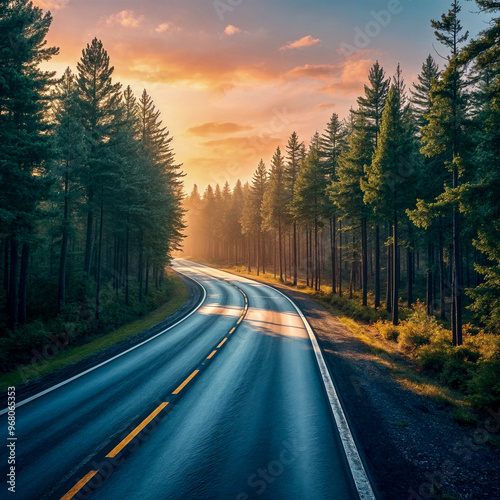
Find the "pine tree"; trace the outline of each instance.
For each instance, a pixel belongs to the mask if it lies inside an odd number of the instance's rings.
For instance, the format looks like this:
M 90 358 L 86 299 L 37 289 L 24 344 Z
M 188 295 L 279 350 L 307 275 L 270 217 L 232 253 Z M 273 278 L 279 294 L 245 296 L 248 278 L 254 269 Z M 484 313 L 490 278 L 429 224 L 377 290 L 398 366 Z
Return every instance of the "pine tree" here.
M 314 255 L 312 256 L 313 268 L 313 280 L 315 289 L 319 291 L 321 282 L 320 267 L 319 242 L 319 230 L 320 224 L 324 215 L 324 207 L 326 192 L 326 180 L 321 159 L 320 138 L 319 134 L 315 134 L 312 139 L 306 159 L 297 179 L 294 192 L 294 199 L 293 204 L 294 214 L 297 219 L 308 224 L 311 224 L 314 230 Z
M 353 115 L 354 124 L 352 132 L 349 137 L 348 148 L 340 158 L 337 173 L 337 178 L 331 185 L 329 189 L 330 200 L 341 210 L 343 217 L 359 221 L 361 226 L 362 242 L 362 288 L 363 306 L 367 305 L 368 278 L 367 257 L 367 221 L 371 211 L 364 202 L 364 194 L 361 188 L 362 181 L 366 179 L 366 168 L 371 162 L 373 150 L 369 134 L 369 125 L 366 117 L 362 114 Z
M 243 234 L 247 235 L 250 238 L 255 238 L 255 248 L 257 275 L 259 275 L 261 267 L 265 273 L 265 265 L 263 249 L 262 250 L 263 228 L 262 205 L 268 181 L 268 175 L 266 167 L 262 159 L 253 176 L 249 194 L 245 201 L 241 222 Z
M 430 112 L 431 102 L 431 90 L 434 82 L 437 82 L 441 74 L 438 65 L 430 54 L 422 66 L 422 71 L 417 77 L 417 82 L 414 82 L 411 91 L 411 101 L 416 119 L 419 126 L 421 127 L 425 126 L 427 122 L 424 116 Z
M 109 150 L 107 145 L 119 118 L 121 96 L 119 83 L 114 84 L 111 79 L 114 69 L 110 64 L 109 57 L 100 40 L 94 38 L 82 52 L 82 56 L 77 65 L 78 75 L 77 80 L 79 88 L 79 104 L 81 111 L 82 122 L 86 132 L 88 153 L 86 171 L 83 178 L 87 199 L 87 214 L 86 237 L 84 264 L 84 270 L 89 276 L 91 269 L 92 250 L 94 245 L 93 236 L 96 209 L 101 208 L 103 204 L 104 186 L 102 181 L 106 178 L 108 155 Z M 102 218 L 104 212 L 100 210 Z
M 296 132 L 293 132 L 288 141 L 286 149 L 287 155 L 287 164 L 285 172 L 285 177 L 287 184 L 287 193 L 289 194 L 289 198 L 287 202 L 287 207 L 289 214 L 293 217 L 293 195 L 296 181 L 298 177 L 301 166 L 304 159 L 303 148 L 303 143 L 299 142 L 298 136 Z M 298 276 L 298 256 L 297 221 L 293 218 L 293 283 L 296 287 Z
M 466 150 L 465 146 L 464 125 L 466 118 L 466 97 L 464 93 L 464 84 L 458 62 L 459 46 L 468 39 L 468 32 L 461 34 L 463 28 L 458 17 L 461 10 L 458 0 L 453 0 L 451 8 L 447 14 L 443 14 L 440 21 L 431 21 L 436 37 L 450 52 L 448 65 L 441 78 L 432 90 L 431 95 L 431 106 L 429 114 L 428 123 L 422 131 L 422 137 L 424 144 L 422 151 L 426 156 L 431 157 L 447 152 L 448 158 L 447 164 L 452 174 L 452 186 L 455 190 L 459 185 L 459 174 L 463 167 L 463 155 Z M 452 311 L 451 315 L 452 323 L 453 341 L 455 345 L 462 345 L 462 305 L 460 219 L 459 207 L 453 202 L 453 253 L 452 276 Z
M 85 136 L 85 131 L 80 120 L 80 110 L 78 106 L 76 78 L 68 67 L 55 90 L 54 101 L 54 120 L 56 124 L 55 140 L 57 151 L 57 174 L 60 179 L 59 184 L 63 186 L 62 201 L 61 240 L 61 244 L 58 283 L 58 290 L 57 313 L 61 313 L 66 301 L 66 277 L 68 242 L 69 236 L 73 229 L 73 215 L 77 201 L 79 201 L 79 172 L 87 154 Z
M 58 53 L 58 48 L 46 46 L 46 38 L 52 19 L 50 13 L 44 13 L 27 0 L 18 0 L 0 3 L 0 65 L 2 69 L 0 80 L 0 231 L 8 237 L 10 249 L 10 267 L 7 300 L 8 324 L 11 328 L 26 321 L 26 311 L 27 281 L 30 246 L 36 221 L 40 215 L 39 202 L 49 196 L 50 176 L 48 161 L 52 154 L 47 116 L 49 87 L 53 84 L 54 73 L 43 71 L 40 67 L 41 63 L 49 60 Z M 22 245 L 20 268 L 18 251 Z
M 405 210 L 411 207 L 414 196 L 413 192 L 418 161 L 415 139 L 405 117 L 405 112 L 401 108 L 401 103 L 399 93 L 395 86 L 391 86 L 383 117 L 379 141 L 372 164 L 367 173 L 367 180 L 361 184 L 365 193 L 364 198 L 365 202 L 372 205 L 374 209 L 382 218 L 392 221 L 393 255 L 393 271 L 392 306 L 393 322 L 396 326 L 399 321 L 399 270 L 400 266 L 398 230 L 401 219 L 405 216 Z
M 338 115 L 334 113 L 331 118 L 324 133 L 321 137 L 321 153 L 324 171 L 328 183 L 336 182 L 337 174 L 339 159 L 346 146 L 346 138 L 347 132 L 344 124 L 339 119 Z M 325 217 L 329 218 L 330 228 L 330 249 L 332 273 L 332 293 L 336 292 L 337 244 L 336 246 L 337 236 L 337 215 L 335 205 L 329 204 L 325 204 Z
M 285 162 L 279 146 L 272 158 L 268 182 L 262 205 L 262 212 L 264 228 L 271 230 L 276 230 L 278 234 L 279 275 L 282 282 L 283 280 L 283 231 L 286 220 L 286 205 L 288 198 L 287 188 L 285 180 Z
M 495 17 L 490 21 L 490 26 L 479 34 L 478 38 L 471 41 L 460 54 L 460 64 L 473 62 L 480 79 L 477 86 L 477 110 L 474 118 L 478 131 L 475 137 L 478 145 L 473 160 L 476 167 L 473 177 L 457 190 L 461 208 L 477 232 L 474 244 L 484 257 L 481 264 L 476 264 L 476 270 L 483 276 L 483 281 L 474 289 L 468 292 L 473 300 L 471 308 L 489 332 L 500 334 L 500 170 L 498 166 L 500 162 L 500 74 L 498 35 L 500 28 L 500 17 Z M 486 13 L 498 13 L 500 6 L 497 1 L 475 0 L 481 10 Z
M 378 144 L 378 137 L 383 113 L 389 90 L 390 82 L 390 78 L 386 79 L 384 70 L 377 60 L 369 72 L 369 80 L 370 86 L 365 85 L 365 96 L 358 98 L 359 113 L 363 113 L 368 121 L 369 125 L 369 134 L 372 145 L 374 151 Z M 380 227 L 378 221 L 376 221 L 375 228 L 375 308 L 380 307 Z

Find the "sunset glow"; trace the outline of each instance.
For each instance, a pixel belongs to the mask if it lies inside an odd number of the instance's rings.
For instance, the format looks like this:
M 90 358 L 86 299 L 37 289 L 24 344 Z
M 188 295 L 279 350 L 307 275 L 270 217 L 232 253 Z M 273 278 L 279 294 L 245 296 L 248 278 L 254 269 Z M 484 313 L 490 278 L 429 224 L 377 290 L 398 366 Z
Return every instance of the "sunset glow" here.
M 190 0 L 181 2 L 150 0 L 139 3 L 128 0 L 112 1 L 80 0 L 36 0 L 36 4 L 52 12 L 54 19 L 48 42 L 61 47 L 60 55 L 50 62 L 50 67 L 61 73 L 69 65 L 74 69 L 83 49 L 95 35 L 102 40 L 115 68 L 115 80 L 132 87 L 137 96 L 145 88 L 151 94 L 174 138 L 177 156 L 187 174 L 185 188 L 188 193 L 193 184 L 204 185 L 249 179 L 260 158 L 267 162 L 278 144 L 283 146 L 294 127 L 302 140 L 308 141 L 317 130 L 322 130 L 333 111 L 343 118 L 362 92 L 370 66 L 378 59 L 389 76 L 394 73 L 397 63 L 401 62 L 407 84 L 411 84 L 428 54 L 436 55 L 432 45 L 434 38 L 429 19 L 438 16 L 447 6 L 447 0 L 415 2 L 405 0 L 292 2 L 288 1 L 262 2 L 251 0 L 236 2 Z M 463 22 L 473 33 L 482 28 L 481 17 L 464 7 Z

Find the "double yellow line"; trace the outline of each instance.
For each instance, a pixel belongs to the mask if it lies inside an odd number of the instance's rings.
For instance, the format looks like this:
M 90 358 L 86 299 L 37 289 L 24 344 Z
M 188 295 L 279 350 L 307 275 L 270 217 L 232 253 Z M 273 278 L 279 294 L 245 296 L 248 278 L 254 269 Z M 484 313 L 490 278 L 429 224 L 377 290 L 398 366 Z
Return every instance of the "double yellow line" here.
M 146 427 L 169 405 L 168 401 L 162 403 L 131 432 L 114 448 L 106 456 L 106 458 L 114 458 Z M 248 311 L 248 298 L 244 291 L 236 287 L 244 295 L 245 304 L 244 308 L 235 326 L 229 331 L 228 336 L 224 338 L 205 360 L 211 360 L 219 350 L 227 341 L 230 335 L 234 333 L 245 317 Z M 92 470 L 73 486 L 60 500 L 70 500 L 100 471 L 96 470 Z M 200 371 L 201 367 L 193 372 L 170 394 L 176 396 L 197 376 Z M 205 365 L 204 361 L 201 365 Z

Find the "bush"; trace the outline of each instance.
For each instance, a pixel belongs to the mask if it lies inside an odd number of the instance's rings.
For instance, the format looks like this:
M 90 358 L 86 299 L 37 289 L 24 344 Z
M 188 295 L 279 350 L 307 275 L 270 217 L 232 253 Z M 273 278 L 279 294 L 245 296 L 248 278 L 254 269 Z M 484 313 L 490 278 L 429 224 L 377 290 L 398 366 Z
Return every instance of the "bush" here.
M 382 336 L 384 338 L 391 341 L 397 342 L 399 337 L 400 331 L 399 327 L 394 325 L 389 322 L 378 321 L 375 326 L 379 332 Z
M 399 343 L 402 349 L 411 354 L 416 355 L 421 347 L 431 344 L 432 340 L 442 338 L 443 334 L 443 328 L 434 317 L 427 316 L 425 304 L 418 301 L 407 321 L 402 322 L 400 328 Z

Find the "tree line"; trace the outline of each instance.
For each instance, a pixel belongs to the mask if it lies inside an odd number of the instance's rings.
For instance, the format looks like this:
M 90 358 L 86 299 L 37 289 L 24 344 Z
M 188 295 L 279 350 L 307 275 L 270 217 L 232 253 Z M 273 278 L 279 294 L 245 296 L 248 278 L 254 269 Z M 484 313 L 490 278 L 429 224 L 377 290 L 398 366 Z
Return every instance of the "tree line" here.
M 0 183 L 0 223 L 4 310 L 0 320 L 3 330 L 14 331 L 17 327 L 37 318 L 45 319 L 60 315 L 87 315 L 98 322 L 105 306 L 126 307 L 143 302 L 151 289 L 161 287 L 165 267 L 175 249 L 179 248 L 184 227 L 181 165 L 176 163 L 170 134 L 149 94 L 145 90 L 138 99 L 129 87 L 125 88 L 113 79 L 114 68 L 101 41 L 95 38 L 84 48 L 75 74 L 68 68 L 61 78 L 55 78 L 55 73 L 43 70 L 40 65 L 58 54 L 58 48 L 47 46 L 46 37 L 52 21 L 52 16 L 25 0 L 0 1 Z
M 446 52 L 444 69 L 429 54 L 415 83 L 407 89 L 400 65 L 391 79 L 377 60 L 371 69 L 363 93 L 344 121 L 334 113 L 322 134 L 316 133 L 307 145 L 293 132 L 284 150 L 278 147 L 268 166 L 261 160 L 250 183 L 209 187 L 201 194 L 196 185 L 185 201 L 189 227 L 185 253 L 208 261 L 244 266 L 258 273 L 268 271 L 296 285 L 300 278 L 319 291 L 323 282 L 331 286 L 333 294 L 350 294 L 360 289 L 363 304 L 386 309 L 398 325 L 401 299 L 412 305 L 419 276 L 425 279 L 425 300 L 428 315 L 437 314 L 451 323 L 454 345 L 462 345 L 463 315 L 465 304 L 489 332 L 500 333 L 500 74 L 497 33 L 500 28 L 499 17 L 493 18 L 487 28 L 471 41 L 458 18 L 461 10 L 458 0 L 453 0 L 449 11 L 430 23 Z M 496 14 L 500 7 L 496 1 L 475 0 L 482 12 Z

